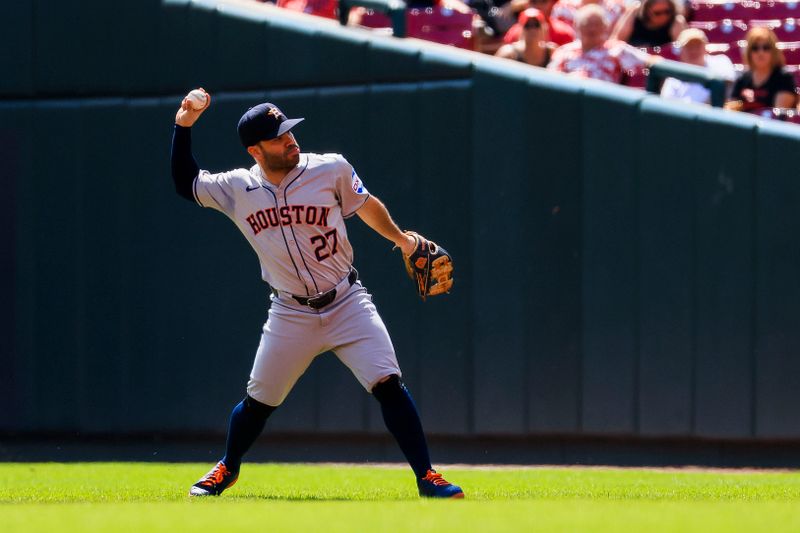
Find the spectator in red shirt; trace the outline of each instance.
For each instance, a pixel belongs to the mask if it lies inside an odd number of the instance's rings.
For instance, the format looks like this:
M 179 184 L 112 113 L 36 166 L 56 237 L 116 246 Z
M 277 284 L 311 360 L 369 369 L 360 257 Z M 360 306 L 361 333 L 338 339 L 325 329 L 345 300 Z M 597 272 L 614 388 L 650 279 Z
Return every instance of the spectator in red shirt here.
M 276 5 L 279 7 L 288 9 L 294 11 L 333 19 L 337 19 L 338 0 L 277 0 Z
M 547 68 L 574 76 L 620 83 L 626 71 L 639 67 L 652 64 L 657 58 L 623 42 L 608 39 L 609 28 L 604 9 L 594 3 L 583 7 L 576 12 L 575 21 L 578 38 L 573 42 L 560 47 L 554 53 L 552 59 Z
M 550 41 L 560 46 L 573 41 L 575 37 L 575 32 L 569 25 L 557 20 L 551 19 L 550 15 L 557 0 L 529 0 L 530 7 L 536 8 L 543 13 L 549 28 L 549 33 Z M 521 24 L 517 23 L 510 28 L 503 38 L 503 42 L 509 44 L 518 41 L 522 32 Z
M 625 4 L 623 0 L 558 0 L 555 5 L 550 16 L 554 19 L 562 21 L 574 28 L 574 16 L 578 9 L 586 5 L 594 3 L 599 5 L 605 9 L 609 26 L 613 28 L 618 20 L 626 9 Z

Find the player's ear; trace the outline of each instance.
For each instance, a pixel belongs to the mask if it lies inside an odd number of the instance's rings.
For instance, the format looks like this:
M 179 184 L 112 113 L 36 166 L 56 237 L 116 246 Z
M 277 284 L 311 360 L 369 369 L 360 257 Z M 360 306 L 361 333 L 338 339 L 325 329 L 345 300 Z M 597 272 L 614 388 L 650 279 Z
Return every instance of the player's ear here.
M 253 157 L 258 160 L 261 154 L 259 149 L 257 145 L 253 145 L 246 148 L 247 152 Z

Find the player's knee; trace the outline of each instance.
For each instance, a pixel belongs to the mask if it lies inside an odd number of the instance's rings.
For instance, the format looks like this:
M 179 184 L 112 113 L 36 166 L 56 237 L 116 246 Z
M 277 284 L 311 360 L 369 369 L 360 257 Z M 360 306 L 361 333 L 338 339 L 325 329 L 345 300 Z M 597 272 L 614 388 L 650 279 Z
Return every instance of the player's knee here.
M 250 378 L 246 390 L 247 396 L 260 403 L 274 408 L 282 404 L 288 393 L 288 390 L 282 390 L 258 380 Z
M 249 395 L 246 395 L 244 402 L 245 408 L 260 416 L 267 417 L 273 412 L 277 409 L 277 406 L 272 406 L 261 402 L 253 398 Z
M 396 395 L 398 392 L 403 393 L 405 389 L 405 386 L 400 378 L 397 374 L 392 374 L 391 376 L 375 385 L 372 389 L 372 394 L 379 402 L 383 402 L 387 398 Z

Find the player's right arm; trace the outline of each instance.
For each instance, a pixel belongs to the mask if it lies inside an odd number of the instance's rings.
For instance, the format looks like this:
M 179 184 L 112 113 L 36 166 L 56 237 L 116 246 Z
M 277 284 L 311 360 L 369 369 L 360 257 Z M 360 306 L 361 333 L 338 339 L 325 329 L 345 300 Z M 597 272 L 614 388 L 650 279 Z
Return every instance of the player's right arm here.
M 188 98 L 184 98 L 176 114 L 171 153 L 171 166 L 172 176 L 177 193 L 188 200 L 195 202 L 192 188 L 194 180 L 199 172 L 199 167 L 191 151 L 191 128 L 200 116 L 210 105 L 210 96 L 207 92 L 207 102 L 205 107 L 199 110 L 193 109 Z
M 416 240 L 412 237 L 401 231 L 392 218 L 389 212 L 383 203 L 372 194 L 360 209 L 356 213 L 366 224 L 376 232 L 399 247 L 404 253 L 409 254 L 413 251 L 416 245 Z

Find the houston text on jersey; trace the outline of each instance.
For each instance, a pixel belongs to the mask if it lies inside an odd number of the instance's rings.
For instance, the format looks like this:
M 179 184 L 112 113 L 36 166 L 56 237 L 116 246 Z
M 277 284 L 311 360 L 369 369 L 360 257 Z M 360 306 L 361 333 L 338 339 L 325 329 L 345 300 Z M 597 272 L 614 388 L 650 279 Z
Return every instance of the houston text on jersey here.
M 328 227 L 328 215 L 331 207 L 321 206 L 289 205 L 278 208 L 273 207 L 257 211 L 247 216 L 246 220 L 252 229 L 255 235 L 270 227 L 287 226 L 301 224 L 314 225 L 324 227 Z

